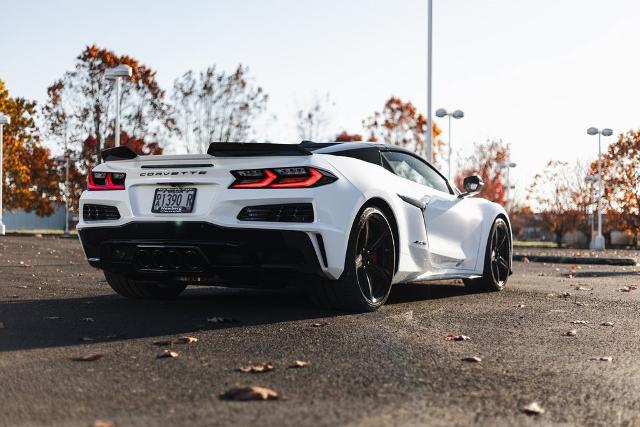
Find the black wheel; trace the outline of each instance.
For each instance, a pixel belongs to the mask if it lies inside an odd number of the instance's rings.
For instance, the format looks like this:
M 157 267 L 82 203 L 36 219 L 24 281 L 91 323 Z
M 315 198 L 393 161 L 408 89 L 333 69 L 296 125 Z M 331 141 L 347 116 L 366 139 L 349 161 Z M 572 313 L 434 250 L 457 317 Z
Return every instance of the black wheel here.
M 361 213 L 354 223 L 350 235 L 345 262 L 345 269 L 341 277 L 337 281 L 325 280 L 320 280 L 312 287 L 312 300 L 323 307 L 341 309 L 352 311 L 374 311 L 385 303 L 388 298 L 391 288 L 392 279 L 395 272 L 395 243 L 391 227 L 384 213 L 376 207 L 367 207 Z
M 490 291 L 501 291 L 505 287 L 511 271 L 511 254 L 512 248 L 509 228 L 503 219 L 497 218 L 493 225 L 487 243 L 487 247 L 485 257 L 483 276 L 476 279 L 464 279 L 465 285 L 474 289 Z
M 147 282 L 130 279 L 121 274 L 105 271 L 105 278 L 113 290 L 120 295 L 127 298 L 136 299 L 169 299 L 177 297 L 187 286 L 184 284 Z

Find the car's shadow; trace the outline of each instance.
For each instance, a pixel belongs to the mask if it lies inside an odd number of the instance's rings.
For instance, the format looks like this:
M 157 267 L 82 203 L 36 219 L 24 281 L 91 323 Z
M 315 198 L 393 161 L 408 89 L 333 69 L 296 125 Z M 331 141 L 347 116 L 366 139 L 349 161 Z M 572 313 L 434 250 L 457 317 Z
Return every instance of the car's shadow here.
M 209 288 L 189 288 L 179 298 L 169 301 L 148 301 L 130 300 L 109 294 L 94 297 L 16 300 L 0 304 L 0 320 L 5 324 L 0 333 L 0 351 L 7 351 L 76 345 L 86 341 L 91 343 L 193 333 L 200 331 L 227 328 L 235 328 L 292 321 L 307 321 L 311 324 L 321 319 L 352 314 L 343 312 L 324 310 L 314 307 L 303 292 L 291 289 L 274 291 Z M 435 284 L 405 284 L 394 286 L 388 305 L 459 296 L 471 293 L 462 286 L 449 283 Z M 218 321 L 210 321 L 216 317 Z

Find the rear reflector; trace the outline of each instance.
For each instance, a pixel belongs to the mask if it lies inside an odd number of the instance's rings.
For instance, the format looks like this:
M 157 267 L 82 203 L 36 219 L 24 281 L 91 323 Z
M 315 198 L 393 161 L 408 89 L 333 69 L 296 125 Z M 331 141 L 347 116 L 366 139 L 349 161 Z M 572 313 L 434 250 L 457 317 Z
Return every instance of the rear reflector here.
M 338 180 L 335 176 L 329 172 L 311 167 L 290 167 L 286 168 L 255 169 L 249 170 L 236 170 L 231 172 L 236 179 L 229 188 L 309 188 L 328 184 Z

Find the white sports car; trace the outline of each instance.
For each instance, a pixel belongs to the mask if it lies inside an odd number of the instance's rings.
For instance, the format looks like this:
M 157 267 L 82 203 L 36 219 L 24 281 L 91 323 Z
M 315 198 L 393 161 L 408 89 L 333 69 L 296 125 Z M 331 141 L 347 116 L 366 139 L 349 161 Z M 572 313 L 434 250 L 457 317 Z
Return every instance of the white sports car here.
M 119 294 L 131 298 L 168 298 L 178 296 L 188 284 L 245 287 L 294 285 L 306 287 L 316 303 L 323 306 L 356 311 L 373 311 L 386 302 L 393 284 L 440 279 L 463 279 L 467 286 L 485 290 L 502 290 L 511 272 L 512 239 L 509 217 L 501 205 L 473 197 L 484 185 L 478 175 L 464 178 L 464 193 L 457 189 L 423 158 L 396 146 L 368 143 L 317 143 L 307 141 L 297 144 L 237 143 L 212 143 L 206 155 L 139 156 L 124 146 L 103 151 L 103 162 L 88 175 L 88 187 L 80 199 L 81 220 L 77 227 L 86 257 L 92 266 L 102 269 L 110 286 Z

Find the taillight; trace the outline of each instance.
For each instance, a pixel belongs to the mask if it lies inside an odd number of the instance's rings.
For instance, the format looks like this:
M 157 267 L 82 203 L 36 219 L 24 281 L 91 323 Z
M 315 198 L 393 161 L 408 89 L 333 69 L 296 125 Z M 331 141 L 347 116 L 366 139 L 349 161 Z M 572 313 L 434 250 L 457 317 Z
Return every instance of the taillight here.
M 119 172 L 90 172 L 87 177 L 88 190 L 93 191 L 118 190 L 125 190 L 125 184 L 126 174 Z
M 311 167 L 287 167 L 285 168 L 253 169 L 249 170 L 235 170 L 231 172 L 236 179 L 229 188 L 304 188 L 315 187 L 328 184 L 338 179 L 329 172 Z

